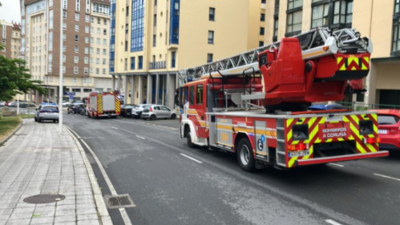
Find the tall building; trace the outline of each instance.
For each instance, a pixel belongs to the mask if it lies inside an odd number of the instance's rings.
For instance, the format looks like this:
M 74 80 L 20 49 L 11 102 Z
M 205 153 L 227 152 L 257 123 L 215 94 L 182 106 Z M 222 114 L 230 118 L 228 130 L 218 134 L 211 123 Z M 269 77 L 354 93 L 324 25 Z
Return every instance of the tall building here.
M 19 58 L 20 56 L 21 34 L 21 28 L 20 24 L 12 22 L 12 23 L 5 21 L 0 20 L 0 43 L 4 48 L 0 51 L 0 55 L 2 55 L 8 58 Z
M 362 35 L 370 37 L 373 43 L 374 49 L 370 63 L 370 74 L 365 80 L 365 84 L 367 91 L 365 94 L 354 95 L 344 101 L 353 101 L 364 102 L 368 104 L 381 104 L 400 105 L 400 76 L 397 74 L 400 69 L 400 8 L 398 0 L 275 0 L 266 2 L 266 31 L 265 42 L 270 43 L 284 37 L 292 36 L 302 32 L 308 31 L 313 28 L 325 26 L 335 30 L 345 28 L 354 28 L 359 31 Z
M 179 78 L 178 71 L 183 68 L 192 67 L 233 55 L 264 45 L 265 19 L 265 0 L 253 0 L 249 1 L 237 0 L 220 0 L 216 1 L 210 0 L 193 1 L 173 0 L 137 0 L 121 1 L 111 0 L 111 18 L 110 71 L 113 75 L 113 80 L 119 82 L 113 82 L 114 87 L 124 93 L 126 102 L 136 103 L 154 103 L 163 104 L 173 108 L 174 104 L 173 99 L 175 89 L 179 84 Z
M 62 70 L 64 77 L 63 83 L 66 88 L 63 97 L 66 100 L 70 98 L 77 100 L 87 97 L 89 92 L 94 91 L 111 91 L 111 77 L 108 72 L 110 17 L 110 0 L 20 0 L 21 4 L 21 52 L 34 79 L 42 80 L 44 82 L 43 86 L 49 90 L 48 96 L 42 96 L 35 92 L 31 97 L 34 101 L 39 102 L 50 100 L 57 103 L 60 72 L 60 51 L 62 51 Z M 60 50 L 60 29 L 63 28 L 63 46 Z M 62 27 L 60 21 L 62 15 Z

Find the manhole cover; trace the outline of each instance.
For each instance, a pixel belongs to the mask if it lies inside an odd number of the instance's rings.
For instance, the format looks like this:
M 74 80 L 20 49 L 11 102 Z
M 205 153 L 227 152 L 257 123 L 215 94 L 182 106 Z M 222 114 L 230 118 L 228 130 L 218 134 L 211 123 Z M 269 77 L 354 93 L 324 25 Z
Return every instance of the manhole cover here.
M 38 204 L 42 204 L 55 202 L 66 199 L 64 195 L 45 194 L 42 195 L 37 195 L 28 197 L 23 200 L 23 201 L 27 203 Z
M 136 206 L 133 202 L 129 194 L 123 194 L 125 195 L 111 196 L 104 196 L 106 204 L 109 209 L 124 208 L 134 207 Z

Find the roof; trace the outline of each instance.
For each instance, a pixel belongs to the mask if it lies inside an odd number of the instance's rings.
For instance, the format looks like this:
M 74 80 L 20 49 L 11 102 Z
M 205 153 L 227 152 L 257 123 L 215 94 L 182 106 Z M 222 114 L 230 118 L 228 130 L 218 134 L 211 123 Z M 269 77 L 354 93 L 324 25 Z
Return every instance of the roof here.
M 21 30 L 21 24 L 17 23 L 13 23 L 13 30 Z

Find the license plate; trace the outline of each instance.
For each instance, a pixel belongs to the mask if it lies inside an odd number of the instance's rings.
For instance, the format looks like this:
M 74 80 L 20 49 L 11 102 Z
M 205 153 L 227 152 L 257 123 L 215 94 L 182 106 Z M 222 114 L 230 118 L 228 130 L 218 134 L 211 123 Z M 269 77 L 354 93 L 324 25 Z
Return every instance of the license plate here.
M 300 157 L 309 155 L 309 150 L 304 150 L 306 151 L 290 151 L 289 153 L 289 157 Z
M 378 133 L 381 134 L 387 134 L 389 132 L 386 130 L 378 130 Z

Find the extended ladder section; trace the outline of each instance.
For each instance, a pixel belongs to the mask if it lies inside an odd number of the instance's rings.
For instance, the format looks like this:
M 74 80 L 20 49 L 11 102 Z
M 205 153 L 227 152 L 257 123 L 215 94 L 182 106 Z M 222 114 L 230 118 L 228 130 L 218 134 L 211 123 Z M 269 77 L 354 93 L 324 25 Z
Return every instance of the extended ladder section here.
M 372 53 L 373 45 L 367 37 L 361 38 L 360 33 L 353 29 L 348 28 L 331 32 L 328 28 L 316 28 L 304 33 L 295 36 L 299 41 L 301 47 L 303 60 L 307 60 L 334 54 L 341 53 L 345 54 L 368 53 Z M 241 75 L 245 69 L 253 68 L 255 70 L 247 70 L 249 74 L 255 71 L 259 72 L 258 59 L 259 54 L 267 50 L 279 49 L 281 42 L 277 42 L 248 51 L 238 55 L 196 67 L 180 70 L 180 77 L 186 82 L 188 77 L 195 79 L 212 77 L 219 77 L 227 75 Z

